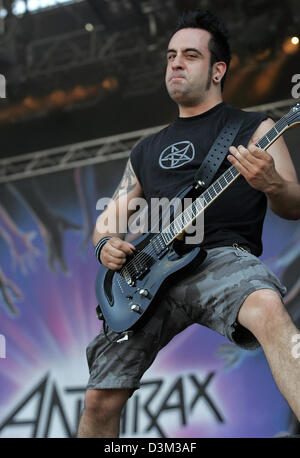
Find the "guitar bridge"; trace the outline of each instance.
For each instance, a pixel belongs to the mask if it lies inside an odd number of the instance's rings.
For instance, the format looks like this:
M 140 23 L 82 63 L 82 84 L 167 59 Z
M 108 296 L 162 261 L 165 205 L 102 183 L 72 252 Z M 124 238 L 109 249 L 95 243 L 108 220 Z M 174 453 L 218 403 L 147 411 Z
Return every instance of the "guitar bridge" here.
M 141 279 L 145 274 L 145 273 L 149 271 L 149 268 L 145 266 L 141 268 L 140 268 L 137 274 L 136 273 L 136 278 L 139 279 Z

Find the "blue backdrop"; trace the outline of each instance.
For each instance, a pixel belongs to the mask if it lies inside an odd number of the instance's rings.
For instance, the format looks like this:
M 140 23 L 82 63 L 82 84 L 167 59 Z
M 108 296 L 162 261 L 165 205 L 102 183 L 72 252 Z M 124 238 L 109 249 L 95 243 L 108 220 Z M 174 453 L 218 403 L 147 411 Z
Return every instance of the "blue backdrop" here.
M 125 159 L 108 163 L 1 185 L 0 220 L 0 333 L 7 346 L 0 353 L 0 437 L 74 437 L 83 405 L 85 385 L 88 379 L 88 370 L 85 358 L 85 347 L 98 332 L 102 323 L 96 319 L 95 309 L 94 280 L 98 268 L 90 240 L 96 216 L 96 200 L 101 197 L 111 196 L 121 176 L 125 163 Z M 144 376 L 142 386 L 128 402 L 122 416 L 121 437 L 271 437 L 289 429 L 291 418 L 289 407 L 275 385 L 262 350 L 243 351 L 219 335 L 201 326 L 193 325 L 171 341 Z M 285 221 L 268 212 L 264 232 L 264 252 L 262 258 L 288 287 L 286 305 L 296 322 L 300 325 L 299 301 L 300 227 L 298 222 Z

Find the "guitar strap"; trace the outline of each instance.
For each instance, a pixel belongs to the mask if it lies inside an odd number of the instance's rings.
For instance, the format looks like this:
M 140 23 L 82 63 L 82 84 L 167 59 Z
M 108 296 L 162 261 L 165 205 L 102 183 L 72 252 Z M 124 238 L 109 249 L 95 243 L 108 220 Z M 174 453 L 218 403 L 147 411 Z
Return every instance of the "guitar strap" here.
M 197 190 L 200 187 L 207 188 L 211 183 L 225 157 L 228 153 L 228 149 L 233 143 L 235 139 L 243 121 L 241 111 L 231 106 L 231 110 L 227 122 L 215 141 L 194 177 L 195 183 L 194 185 Z

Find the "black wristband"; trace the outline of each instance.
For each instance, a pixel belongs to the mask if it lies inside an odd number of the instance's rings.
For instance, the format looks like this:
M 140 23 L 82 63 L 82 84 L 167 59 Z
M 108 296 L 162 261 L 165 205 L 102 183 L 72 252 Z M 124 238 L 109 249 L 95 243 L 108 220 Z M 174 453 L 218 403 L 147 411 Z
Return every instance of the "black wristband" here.
M 106 242 L 112 237 L 110 236 L 106 236 L 99 240 L 99 241 L 95 247 L 95 255 L 98 261 L 102 264 L 100 258 L 101 251 Z

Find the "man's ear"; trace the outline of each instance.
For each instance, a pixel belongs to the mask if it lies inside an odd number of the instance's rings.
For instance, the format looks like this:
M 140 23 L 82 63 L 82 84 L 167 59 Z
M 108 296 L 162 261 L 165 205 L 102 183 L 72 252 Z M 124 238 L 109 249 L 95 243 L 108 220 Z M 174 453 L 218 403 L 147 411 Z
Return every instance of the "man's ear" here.
M 221 81 L 226 71 L 227 67 L 225 62 L 221 61 L 214 63 L 213 68 L 213 79 L 217 82 Z

